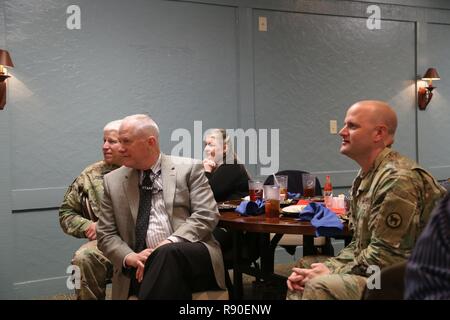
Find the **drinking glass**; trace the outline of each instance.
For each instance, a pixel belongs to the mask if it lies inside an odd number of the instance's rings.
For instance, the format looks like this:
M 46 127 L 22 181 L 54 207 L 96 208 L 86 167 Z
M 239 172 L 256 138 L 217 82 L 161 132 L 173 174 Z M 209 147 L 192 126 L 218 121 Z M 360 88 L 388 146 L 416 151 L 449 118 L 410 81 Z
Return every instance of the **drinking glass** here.
M 264 185 L 265 212 L 266 219 L 273 220 L 277 220 L 279 219 L 280 211 L 280 187 L 276 185 Z
M 307 198 L 310 198 L 315 196 L 315 188 L 316 178 L 314 175 L 310 174 L 302 174 L 303 192 L 303 196 Z
M 288 199 L 288 176 L 286 175 L 276 175 L 275 178 L 274 185 L 278 185 L 280 188 L 280 201 L 284 202 L 284 201 Z

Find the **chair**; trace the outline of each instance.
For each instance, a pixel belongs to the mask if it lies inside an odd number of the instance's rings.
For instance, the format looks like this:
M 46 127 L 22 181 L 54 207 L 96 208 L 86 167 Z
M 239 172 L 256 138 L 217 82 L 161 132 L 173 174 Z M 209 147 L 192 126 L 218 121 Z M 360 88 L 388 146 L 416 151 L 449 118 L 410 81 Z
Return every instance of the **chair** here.
M 256 270 L 256 272 L 251 272 L 259 281 L 258 271 L 260 268 L 257 262 L 260 256 L 259 247 L 259 234 L 249 232 L 244 234 L 237 234 L 236 236 L 240 238 L 238 242 L 244 245 L 239 248 L 239 259 L 241 264 L 245 265 L 247 270 Z M 235 299 L 234 294 L 234 286 L 237 285 L 233 283 L 228 271 L 233 269 L 233 248 L 234 246 L 231 232 L 224 228 L 216 227 L 213 234 L 217 241 L 220 243 L 223 257 L 225 272 L 225 282 L 230 299 Z
M 303 193 L 303 186 L 302 175 L 310 172 L 298 170 L 284 170 L 276 173 L 275 175 L 288 175 L 288 191 L 294 193 Z M 317 254 L 319 253 L 331 256 L 335 254 L 329 238 L 321 237 L 315 237 L 313 241 L 314 244 L 313 248 L 304 248 L 304 254 Z M 284 248 L 289 254 L 294 255 L 296 250 L 296 246 L 304 246 L 303 235 L 284 234 L 278 244 Z M 322 191 L 320 181 L 316 177 L 315 192 L 315 196 L 322 196 Z M 273 175 L 267 178 L 264 183 L 266 185 L 272 185 L 274 182 Z M 271 240 L 275 235 L 276 234 L 271 234 Z M 320 249 L 320 253 L 318 249 Z
M 363 300 L 403 300 L 404 290 L 404 280 L 406 268 L 407 261 L 404 261 L 391 266 L 385 268 L 381 270 L 380 275 L 380 289 L 370 289 L 366 286 L 363 296 Z
M 308 174 L 309 172 L 297 170 L 282 170 L 274 174 L 277 175 L 284 175 L 288 176 L 288 191 L 295 193 L 303 193 L 303 189 L 302 174 Z M 320 182 L 316 177 L 315 195 L 320 196 L 322 195 L 322 190 Z M 265 180 L 264 185 L 274 185 L 273 175 L 271 175 Z

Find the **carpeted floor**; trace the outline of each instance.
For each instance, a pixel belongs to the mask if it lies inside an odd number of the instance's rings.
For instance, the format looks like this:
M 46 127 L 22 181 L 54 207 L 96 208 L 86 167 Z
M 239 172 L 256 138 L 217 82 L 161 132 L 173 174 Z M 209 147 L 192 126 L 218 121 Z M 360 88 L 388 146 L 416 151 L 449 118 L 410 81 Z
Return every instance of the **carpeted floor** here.
M 243 277 L 244 295 L 244 299 L 271 300 L 284 300 L 286 293 L 286 286 L 285 281 L 276 281 L 269 283 L 262 283 L 256 282 L 254 277 L 244 274 Z M 294 265 L 294 263 L 290 263 L 286 264 L 275 264 L 275 273 L 286 277 L 291 274 L 291 269 Z M 47 297 L 39 297 L 38 300 L 75 300 L 75 294 L 58 294 Z M 111 286 L 108 286 L 106 295 L 108 301 L 111 296 Z M 232 280 L 232 273 L 231 278 Z
M 286 284 L 286 280 L 283 278 L 275 280 L 268 282 L 257 282 L 255 278 L 244 274 L 243 278 L 244 300 L 285 300 L 287 288 Z M 287 277 L 291 274 L 291 270 L 295 263 L 288 263 L 286 264 L 276 264 L 274 267 L 275 274 L 282 276 Z

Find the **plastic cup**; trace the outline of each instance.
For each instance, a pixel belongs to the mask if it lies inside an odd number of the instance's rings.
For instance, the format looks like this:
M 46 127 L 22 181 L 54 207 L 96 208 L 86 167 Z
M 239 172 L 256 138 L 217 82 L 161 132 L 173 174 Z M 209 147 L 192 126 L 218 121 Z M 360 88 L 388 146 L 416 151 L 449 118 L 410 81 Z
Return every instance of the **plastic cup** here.
M 340 215 L 346 212 L 346 208 L 345 197 L 340 196 L 338 197 L 333 197 L 332 200 L 332 206 L 331 210 L 336 213 Z
M 280 188 L 279 186 L 271 185 L 264 185 L 265 210 L 265 213 L 266 219 L 273 220 L 277 220 L 279 219 L 280 211 Z
M 278 184 L 278 185 L 280 188 L 280 201 L 284 202 L 284 201 L 288 199 L 288 176 L 286 175 L 275 175 L 276 181 L 274 181 L 274 184 Z
M 303 196 L 307 198 L 316 196 L 315 195 L 315 188 L 316 178 L 314 175 L 310 174 L 302 174 L 303 194 Z

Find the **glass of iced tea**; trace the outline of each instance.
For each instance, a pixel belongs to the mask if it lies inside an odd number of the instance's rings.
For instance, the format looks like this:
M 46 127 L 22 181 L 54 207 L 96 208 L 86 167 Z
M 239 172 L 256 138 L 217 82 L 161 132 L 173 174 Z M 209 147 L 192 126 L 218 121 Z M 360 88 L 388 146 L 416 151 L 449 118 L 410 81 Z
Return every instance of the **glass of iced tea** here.
M 252 201 L 254 202 L 259 199 L 262 200 L 263 198 L 263 183 L 262 181 L 250 180 L 248 181 L 249 191 L 250 201 Z
M 302 174 L 303 192 L 303 197 L 308 198 L 314 197 L 315 195 L 315 188 L 316 178 L 314 175 L 310 174 Z
M 280 187 L 277 185 L 264 185 L 265 210 L 265 215 L 266 219 L 273 220 L 277 220 L 279 219 L 280 211 Z
M 280 201 L 284 202 L 284 201 L 288 199 L 288 176 L 286 175 L 277 175 L 275 176 L 276 180 L 274 183 L 274 184 L 279 186 L 280 188 Z

